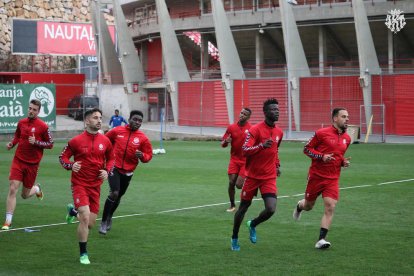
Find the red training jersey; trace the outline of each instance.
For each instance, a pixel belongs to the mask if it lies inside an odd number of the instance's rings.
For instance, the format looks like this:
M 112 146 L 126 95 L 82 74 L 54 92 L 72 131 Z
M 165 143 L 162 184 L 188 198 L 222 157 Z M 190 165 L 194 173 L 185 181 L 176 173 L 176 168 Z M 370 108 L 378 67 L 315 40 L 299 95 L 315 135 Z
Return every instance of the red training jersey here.
M 341 170 L 341 165 L 343 167 L 344 155 L 351 142 L 351 137 L 345 132 L 340 134 L 334 126 L 329 126 L 331 127 L 322 128 L 316 131 L 315 133 L 304 147 L 304 153 L 312 159 L 312 162 L 309 170 L 309 174 L 314 174 L 327 179 L 339 179 Z M 323 162 L 322 158 L 324 154 L 329 154 L 333 152 L 335 160 L 327 162 Z
M 240 122 L 238 122 L 228 126 L 224 135 L 223 135 L 221 143 L 222 147 L 227 147 L 228 145 L 229 144 L 225 141 L 230 135 L 232 139 L 231 144 L 231 149 L 230 154 L 232 159 L 234 159 L 238 161 L 245 161 L 245 157 L 243 154 L 242 146 L 243 146 L 246 136 L 247 133 L 251 126 L 249 122 L 246 122 L 243 126 L 238 123 Z
M 18 144 L 15 154 L 15 158 L 26 163 L 33 164 L 39 164 L 42 158 L 43 154 L 43 149 L 49 149 L 53 148 L 53 139 L 48 127 L 47 124 L 37 117 L 33 119 L 29 118 L 21 119 L 18 123 L 14 136 L 13 140 L 11 142 L 14 146 Z M 33 145 L 29 143 L 29 136 L 35 135 L 35 142 Z
M 132 131 L 128 125 L 124 126 L 119 126 L 114 128 L 105 134 L 112 143 L 114 148 L 115 162 L 115 167 L 122 173 L 131 173 L 135 170 L 138 165 L 139 161 L 145 163 L 149 162 L 152 158 L 152 146 L 149 140 L 146 135 L 142 132 L 138 130 Z M 141 151 L 143 155 L 139 160 L 136 154 L 137 150 Z
M 104 135 L 99 133 L 93 134 L 84 131 L 84 132 L 72 138 L 64 148 L 59 158 L 61 165 L 68 170 L 72 170 L 73 164 L 78 161 L 81 161 L 81 169 L 77 172 L 72 172 L 71 179 L 72 185 L 90 186 L 92 187 L 99 186 L 103 183 L 103 179 L 99 178 L 100 170 L 104 169 L 110 174 L 113 170 L 115 158 L 114 158 L 112 145 L 109 139 Z M 72 156 L 74 157 L 74 161 L 69 161 Z
M 243 152 L 246 157 L 246 163 L 245 168 L 247 177 L 257 179 L 267 179 L 276 178 L 276 168 L 280 168 L 280 163 L 278 155 L 278 148 L 279 148 L 283 138 L 283 132 L 278 126 L 268 126 L 264 121 L 251 127 L 247 134 L 243 147 L 242 145 Z M 273 141 L 271 148 L 264 148 L 262 144 L 270 137 Z

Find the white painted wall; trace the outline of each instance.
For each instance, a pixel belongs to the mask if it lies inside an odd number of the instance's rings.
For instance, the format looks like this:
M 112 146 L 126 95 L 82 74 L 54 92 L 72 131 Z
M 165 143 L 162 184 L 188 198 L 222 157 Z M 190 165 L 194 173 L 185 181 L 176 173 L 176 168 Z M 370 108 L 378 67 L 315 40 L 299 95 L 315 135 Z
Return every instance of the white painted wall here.
M 110 118 L 114 114 L 114 110 L 117 109 L 120 111 L 120 115 L 127 119 L 129 118 L 129 114 L 131 110 L 136 109 L 141 110 L 144 115 L 144 121 L 148 121 L 148 102 L 147 91 L 141 88 L 140 88 L 138 93 L 127 94 L 124 89 L 124 85 L 103 85 L 101 91 L 97 93 L 100 100 L 100 107 L 103 113 L 103 117 Z M 103 123 L 108 124 L 108 121 Z

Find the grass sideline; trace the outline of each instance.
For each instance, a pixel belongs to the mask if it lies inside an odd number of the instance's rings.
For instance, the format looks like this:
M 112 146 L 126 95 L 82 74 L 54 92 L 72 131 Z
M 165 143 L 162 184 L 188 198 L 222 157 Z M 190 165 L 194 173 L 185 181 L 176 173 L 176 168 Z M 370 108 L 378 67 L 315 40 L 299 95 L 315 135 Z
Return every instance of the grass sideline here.
M 110 274 L 127 275 L 280 275 L 292 274 L 301 275 L 412 275 L 414 271 L 412 257 L 414 253 L 413 216 L 414 180 L 384 185 L 377 184 L 414 178 L 414 145 L 395 144 L 365 144 L 351 145 L 347 155 L 352 157 L 352 166 L 342 172 L 341 188 L 354 188 L 341 190 L 341 196 L 328 239 L 333 245 L 328 251 L 318 251 L 313 248 L 318 234 L 322 208 L 320 199 L 312 212 L 304 213 L 300 222 L 292 221 L 292 210 L 304 191 L 307 171 L 311 160 L 302 153 L 303 143 L 288 142 L 282 143 L 280 155 L 282 166 L 282 177 L 278 179 L 279 197 L 276 216 L 257 228 L 258 242 L 255 246 L 249 242 L 247 228 L 243 226 L 240 232 L 241 252 L 233 252 L 229 249 L 233 215 L 225 212 L 227 205 L 227 177 L 228 149 L 222 149 L 218 142 L 176 141 L 163 142 L 168 154 L 155 156 L 150 163 L 140 165 L 116 214 L 123 217 L 114 219 L 113 229 L 105 236 L 99 235 L 97 226 L 91 231 L 88 243 L 88 249 L 92 265 L 84 266 L 79 265 L 76 231 L 77 224 L 64 225 L 65 207 L 71 200 L 69 180 L 70 174 L 58 165 L 58 156 L 65 143 L 57 142 L 53 150 L 46 150 L 37 180 L 44 186 L 45 198 L 41 203 L 35 199 L 23 200 L 19 197 L 13 223 L 13 228 L 20 228 L 56 224 L 48 227 L 39 227 L 40 232 L 27 233 L 22 230 L 0 232 L 0 275 L 106 275 Z M 0 187 L 0 219 L 4 219 L 9 168 L 14 152 L 0 147 L 0 173 L 2 180 Z M 263 207 L 261 199 L 253 203 L 244 220 L 254 217 Z M 101 196 L 101 212 L 108 190 L 108 184 L 104 183 Z

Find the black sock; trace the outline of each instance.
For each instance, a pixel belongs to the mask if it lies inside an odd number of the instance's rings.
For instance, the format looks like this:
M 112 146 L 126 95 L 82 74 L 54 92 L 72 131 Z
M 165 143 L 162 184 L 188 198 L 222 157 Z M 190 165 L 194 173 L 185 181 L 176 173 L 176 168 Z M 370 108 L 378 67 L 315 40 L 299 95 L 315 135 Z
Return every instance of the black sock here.
M 328 232 L 328 229 L 324 228 L 320 228 L 320 231 L 319 240 L 324 239 L 325 239 L 326 236 Z
M 231 207 L 235 207 L 236 205 L 235 206 L 235 201 L 233 199 L 231 202 L 230 200 L 231 206 Z
M 87 254 L 86 245 L 87 247 L 87 242 L 79 242 L 80 254 L 81 256 L 85 254 Z
M 250 226 L 251 228 L 255 228 L 256 226 L 255 219 L 254 219 L 252 220 L 251 221 Z
M 297 211 L 299 214 L 302 210 L 302 208 L 301 210 L 298 203 L 297 205 L 296 209 L 297 207 Z
M 78 211 L 74 208 L 73 208 L 69 211 L 69 215 L 71 216 L 75 216 L 76 217 L 78 213 Z
M 237 233 L 233 233 L 232 238 L 233 239 L 238 239 L 238 234 Z

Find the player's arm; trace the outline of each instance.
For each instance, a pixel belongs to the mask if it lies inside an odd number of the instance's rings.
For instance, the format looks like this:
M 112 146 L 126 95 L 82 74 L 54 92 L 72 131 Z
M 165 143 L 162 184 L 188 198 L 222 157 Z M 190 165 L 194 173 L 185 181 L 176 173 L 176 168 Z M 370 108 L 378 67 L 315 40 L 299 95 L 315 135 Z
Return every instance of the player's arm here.
M 245 141 L 242 147 L 243 155 L 246 156 L 250 156 L 255 154 L 259 152 L 265 148 L 265 147 L 264 143 L 257 143 L 256 141 L 256 137 L 249 131 L 246 136 Z
M 111 116 L 109 123 L 109 125 L 110 127 L 113 121 L 114 116 Z
M 222 138 L 221 143 L 221 145 L 223 148 L 227 147 L 230 142 L 231 144 L 231 132 L 230 134 L 228 127 L 225 133 Z
M 116 129 L 112 129 L 108 131 L 105 135 L 108 139 L 109 137 L 110 142 L 111 140 L 112 145 L 114 145 L 116 141 L 117 133 L 115 130 Z
M 322 160 L 324 155 L 323 153 L 315 149 L 320 144 L 320 142 L 316 133 L 310 138 L 310 139 L 304 147 L 304 154 L 311 158 L 312 159 L 318 159 Z
M 49 128 L 46 128 L 42 135 L 42 140 L 35 140 L 33 144 L 41 148 L 52 149 L 54 144 L 54 142 L 50 131 Z
M 152 158 L 153 154 L 152 146 L 149 140 L 147 139 L 145 139 L 141 146 L 141 148 L 140 150 L 142 154 L 139 158 L 141 162 L 145 163 L 149 162 Z
M 8 143 L 7 144 L 7 149 L 9 150 L 15 146 L 19 142 L 21 134 L 21 126 L 20 121 L 17 126 L 16 131 L 15 131 L 13 139 Z
M 63 168 L 64 168 L 67 170 L 72 170 L 73 166 L 75 162 L 70 161 L 70 159 L 73 155 L 73 153 L 69 143 L 64 147 L 64 148 L 60 155 L 59 156 L 59 161 Z
M 129 124 L 128 123 L 125 118 L 122 117 L 122 122 L 124 122 L 125 124 Z
M 112 144 L 110 142 L 105 153 L 106 165 L 106 170 L 110 176 L 113 172 L 114 167 L 115 163 L 115 156 Z
M 281 176 L 281 172 L 280 168 L 281 166 L 279 156 L 279 151 L 277 151 L 276 162 L 276 168 L 277 176 Z M 277 146 L 279 150 L 283 137 L 283 131 L 280 136 L 280 138 L 278 142 L 278 145 Z

